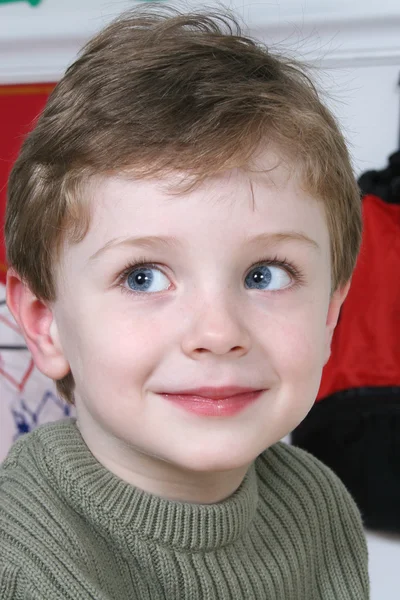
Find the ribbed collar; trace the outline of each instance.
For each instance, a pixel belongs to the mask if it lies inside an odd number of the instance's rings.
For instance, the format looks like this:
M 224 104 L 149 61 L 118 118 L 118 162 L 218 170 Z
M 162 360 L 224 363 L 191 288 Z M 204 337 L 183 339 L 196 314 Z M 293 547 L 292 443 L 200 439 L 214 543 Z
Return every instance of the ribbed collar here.
M 179 550 L 194 551 L 209 551 L 233 543 L 247 531 L 255 515 L 258 502 L 257 482 L 254 464 L 250 468 L 238 490 L 225 501 L 211 505 L 183 503 L 166 500 L 140 490 L 118 478 L 99 463 L 89 450 L 81 435 L 74 419 L 68 419 L 45 426 L 36 431 L 41 443 L 47 478 L 51 477 L 66 501 L 70 505 L 104 535 L 111 537 L 118 546 L 132 547 L 140 539 Z

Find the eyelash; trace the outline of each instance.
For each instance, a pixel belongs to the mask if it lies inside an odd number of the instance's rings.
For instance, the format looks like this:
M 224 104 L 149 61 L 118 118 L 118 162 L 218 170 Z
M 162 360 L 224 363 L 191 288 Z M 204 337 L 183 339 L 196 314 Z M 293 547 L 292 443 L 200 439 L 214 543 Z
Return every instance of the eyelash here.
M 293 279 L 294 282 L 290 289 L 295 289 L 302 286 L 305 282 L 305 278 L 304 273 L 285 258 L 280 258 L 276 256 L 273 258 L 262 258 L 255 262 L 249 270 L 251 270 L 263 265 L 280 267 L 285 269 Z M 150 268 L 155 268 L 161 270 L 160 266 L 150 261 L 146 257 L 142 257 L 135 261 L 129 262 L 118 276 L 117 283 L 123 293 L 125 292 L 131 295 L 143 295 L 143 292 L 136 292 L 123 286 L 131 272 L 136 269 L 145 267 Z M 285 291 L 286 288 L 280 291 Z M 276 291 L 273 293 L 280 293 Z

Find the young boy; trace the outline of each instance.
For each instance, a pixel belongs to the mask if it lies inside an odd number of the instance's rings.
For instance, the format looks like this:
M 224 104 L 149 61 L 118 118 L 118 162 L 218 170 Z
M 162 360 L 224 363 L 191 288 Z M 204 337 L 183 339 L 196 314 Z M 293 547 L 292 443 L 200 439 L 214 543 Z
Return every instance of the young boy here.
M 307 453 L 278 441 L 302 421 L 314 402 L 333 333 L 357 257 L 361 233 L 359 195 L 342 135 L 301 68 L 242 36 L 227 17 L 138 10 L 122 17 L 93 39 L 58 84 L 33 132 L 27 137 L 10 178 L 6 225 L 8 260 L 7 299 L 40 371 L 56 381 L 60 394 L 76 406 L 77 418 L 48 424 L 18 440 L 0 470 L 0 587 L 2 599 L 57 600 L 215 600 L 364 600 L 368 598 L 367 552 L 360 516 L 346 489 L 331 471 Z

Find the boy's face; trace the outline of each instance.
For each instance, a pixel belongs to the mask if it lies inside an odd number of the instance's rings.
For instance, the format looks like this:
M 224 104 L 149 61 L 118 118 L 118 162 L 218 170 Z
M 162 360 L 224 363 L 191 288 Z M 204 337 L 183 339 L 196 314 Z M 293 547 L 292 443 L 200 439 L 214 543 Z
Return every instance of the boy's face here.
M 344 296 L 340 290 L 330 299 L 330 246 L 323 206 L 304 192 L 294 176 L 290 177 L 282 165 L 266 175 L 235 170 L 213 178 L 192 192 L 173 196 L 158 181 L 135 181 L 123 178 L 102 179 L 91 191 L 94 199 L 91 228 L 82 242 L 66 247 L 58 275 L 52 334 L 56 335 L 76 383 L 75 397 L 80 429 L 91 437 L 92 448 L 110 450 L 114 462 L 143 454 L 192 471 L 231 470 L 250 463 L 258 454 L 292 430 L 305 416 L 316 399 L 322 368 L 329 355 L 330 338 Z M 221 404 L 222 416 L 217 416 L 217 405 L 172 402 L 161 393 L 204 387 L 239 386 L 265 390 L 253 401 L 234 408 Z M 264 169 L 274 165 L 272 155 L 263 155 Z M 146 267 L 128 267 L 144 260 Z

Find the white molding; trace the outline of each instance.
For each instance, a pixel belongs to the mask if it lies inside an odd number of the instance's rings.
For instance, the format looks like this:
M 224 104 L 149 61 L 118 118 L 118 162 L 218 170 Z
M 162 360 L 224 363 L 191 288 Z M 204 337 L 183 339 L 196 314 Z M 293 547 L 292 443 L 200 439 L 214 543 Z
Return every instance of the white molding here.
M 372 66 L 380 64 L 400 64 L 400 2 L 398 11 L 386 15 L 370 13 L 362 14 L 346 14 L 342 19 L 338 15 L 330 16 L 315 14 L 301 20 L 287 19 L 285 23 L 281 22 L 274 22 L 252 28 L 252 33 L 260 39 L 292 55 L 325 68 Z
M 319 10 L 306 11 L 299 9 L 305 1 L 287 0 L 278 6 L 268 2 L 248 4 L 244 11 L 238 0 L 231 0 L 230 6 L 242 15 L 244 22 L 248 23 L 250 34 L 293 55 L 327 68 L 383 64 L 400 64 L 400 2 L 393 3 L 385 10 L 382 4 L 377 8 L 375 3 L 342 1 L 326 4 L 310 1 L 311 9 L 319 5 Z M 6 5 L 0 7 L 0 84 L 13 83 L 49 82 L 58 80 L 86 41 L 108 20 L 131 3 L 120 0 L 111 10 L 109 3 L 107 11 L 93 10 L 58 13 L 47 14 L 19 9 L 15 12 L 2 12 Z M 325 6 L 326 12 L 321 11 L 321 6 Z

